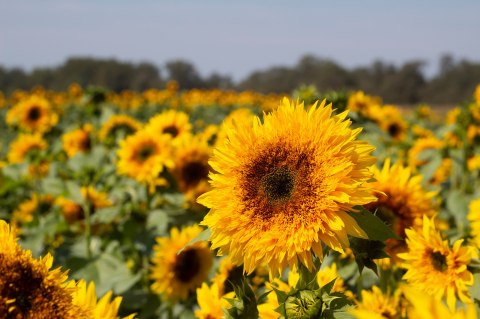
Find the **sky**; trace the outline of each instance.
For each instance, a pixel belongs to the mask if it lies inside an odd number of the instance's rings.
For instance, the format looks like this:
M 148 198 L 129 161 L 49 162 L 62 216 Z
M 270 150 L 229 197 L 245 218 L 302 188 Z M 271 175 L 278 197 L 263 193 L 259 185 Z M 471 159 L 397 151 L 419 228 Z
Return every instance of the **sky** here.
M 30 69 L 60 65 L 69 57 L 85 56 L 116 59 L 131 62 L 150 62 L 162 68 L 168 60 L 183 59 L 192 63 L 203 76 L 213 72 L 228 75 L 237 80 L 244 78 L 252 71 L 280 65 L 293 66 L 305 53 L 332 59 L 346 67 L 367 65 L 378 59 L 398 65 L 412 59 L 421 59 L 429 62 L 425 73 L 434 74 L 440 56 L 448 52 L 458 59 L 480 60 L 480 1 L 412 0 L 395 1 L 381 0 L 296 0 L 256 0 L 231 1 L 225 0 L 179 0 L 173 1 L 151 0 L 0 0 L 0 65 Z

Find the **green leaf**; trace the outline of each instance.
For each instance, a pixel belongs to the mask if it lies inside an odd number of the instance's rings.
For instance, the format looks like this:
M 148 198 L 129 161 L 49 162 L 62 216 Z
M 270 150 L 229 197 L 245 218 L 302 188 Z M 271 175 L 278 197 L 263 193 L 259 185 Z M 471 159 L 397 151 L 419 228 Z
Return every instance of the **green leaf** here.
M 81 187 L 76 183 L 72 181 L 68 181 L 66 184 L 66 186 L 68 193 L 68 198 L 79 204 L 82 204 L 84 201 L 84 199 L 81 192 Z
M 211 233 L 210 229 L 208 228 L 207 228 L 194 238 L 181 249 L 176 253 L 179 254 L 187 247 L 201 241 L 207 241 L 210 239 Z
M 364 230 L 370 240 L 384 241 L 391 238 L 400 239 L 392 230 L 389 226 L 388 226 L 379 218 L 361 206 L 353 207 L 358 211 L 349 213 L 356 221 L 362 230 Z
M 153 234 L 157 236 L 163 236 L 166 234 L 168 226 L 169 221 L 169 217 L 165 211 L 163 210 L 158 209 L 149 212 L 147 217 L 146 226 L 147 229 L 153 229 Z

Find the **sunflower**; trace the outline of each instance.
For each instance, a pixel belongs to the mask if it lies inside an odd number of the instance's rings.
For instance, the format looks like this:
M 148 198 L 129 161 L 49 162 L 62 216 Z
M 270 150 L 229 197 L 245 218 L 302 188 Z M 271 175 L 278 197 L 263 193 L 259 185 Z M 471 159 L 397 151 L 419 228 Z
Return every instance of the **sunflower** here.
M 474 156 L 469 158 L 467 161 L 467 167 L 470 172 L 472 171 L 479 170 L 480 168 L 480 155 L 474 155 Z
M 107 193 L 98 191 L 92 186 L 87 186 L 89 187 L 81 187 L 81 191 L 82 197 L 88 201 L 94 210 L 98 209 L 112 206 L 112 202 L 108 199 L 108 197 Z
M 214 145 L 219 146 L 226 140 L 228 131 L 233 124 L 233 122 L 239 123 L 243 122 L 248 123 L 252 122 L 254 115 L 250 109 L 244 108 L 240 108 L 235 110 L 225 117 L 222 124 L 219 128 Z
M 172 162 L 170 158 L 171 154 L 171 146 L 168 138 L 164 135 L 156 136 L 145 130 L 141 130 L 136 133 L 127 137 L 126 139 L 120 142 L 120 148 L 118 154 L 119 159 L 117 165 L 117 169 L 120 174 L 126 175 L 142 183 L 154 183 L 165 166 L 172 166 Z
M 154 136 L 165 135 L 171 136 L 170 137 L 175 140 L 186 134 L 190 133 L 192 126 L 189 121 L 189 118 L 187 113 L 182 112 L 174 110 L 169 110 L 156 115 L 151 118 L 144 128 Z
M 60 208 L 63 215 L 66 221 L 70 224 L 85 218 L 85 213 L 83 207 L 78 203 L 70 199 L 61 196 L 56 198 L 54 204 Z M 92 186 L 87 187 L 81 187 L 81 192 L 82 198 L 87 201 L 91 209 L 91 214 L 94 214 L 96 210 L 103 208 L 109 207 L 113 205 L 112 201 L 108 198 L 108 194 L 104 192 L 98 191 Z
M 468 219 L 470 223 L 471 233 L 472 237 L 473 237 L 471 241 L 477 248 L 480 248 L 480 198 L 474 200 L 472 200 L 469 205 L 469 212 L 467 216 Z
M 215 150 L 210 164 L 217 173 L 210 174 L 213 189 L 199 197 L 198 202 L 211 209 L 202 222 L 211 229 L 212 250 L 219 248 L 219 254 L 230 254 L 234 263 L 243 264 L 246 272 L 251 274 L 257 265 L 268 264 L 271 274 L 279 274 L 287 265 L 294 266 L 300 261 L 312 270 L 312 251 L 322 259 L 322 242 L 341 253 L 349 244 L 347 235 L 366 237 L 364 232 L 347 212 L 357 205 L 363 205 L 375 200 L 369 181 L 371 174 L 368 167 L 376 161 L 370 154 L 375 149 L 366 142 L 355 140 L 361 129 L 350 130 L 346 112 L 332 117 L 332 107 L 324 103 L 312 105 L 307 112 L 302 103 L 295 103 L 285 99 L 277 111 L 264 115 L 262 124 L 258 118 L 249 123 L 233 123 L 228 132 L 228 137 L 224 144 Z
M 55 201 L 55 205 L 59 207 L 60 207 L 62 213 L 66 221 L 70 224 L 76 222 L 74 221 L 82 220 L 84 217 L 84 212 L 82 206 L 75 202 L 67 198 L 63 197 L 58 197 Z
M 67 275 L 58 268 L 51 270 L 53 259 L 48 253 L 44 258 L 34 259 L 30 251 L 22 250 L 16 242 L 16 235 L 5 222 L 0 219 L 0 238 L 2 242 L 0 249 L 0 317 L 5 318 L 86 318 L 81 309 L 73 304 L 71 294 L 74 290 L 66 284 Z
M 123 297 L 115 297 L 112 301 L 112 292 L 110 291 L 105 294 L 100 300 L 97 300 L 97 296 L 95 290 L 95 286 L 92 281 L 87 287 L 87 283 L 83 280 L 79 280 L 75 285 L 76 289 L 72 294 L 72 303 L 82 309 L 84 313 L 86 313 L 89 319 L 118 319 L 118 311 Z M 133 314 L 126 317 L 122 319 L 132 319 L 136 316 Z
M 289 293 L 293 285 L 285 283 L 278 278 L 276 278 L 272 281 L 266 283 L 266 296 L 267 300 L 263 303 L 258 305 L 257 307 L 259 314 L 259 318 L 264 319 L 276 319 L 280 318 L 280 313 L 275 310 L 280 306 L 278 301 L 277 294 L 274 290 L 274 288 L 285 293 Z
M 408 126 L 402 115 L 397 107 L 390 105 L 386 105 L 380 109 L 381 111 L 376 118 L 379 125 L 382 130 L 389 134 L 392 139 L 396 141 L 401 141 L 405 140 Z
M 423 216 L 432 216 L 436 213 L 437 207 L 434 197 L 436 196 L 436 192 L 427 192 L 421 184 L 422 176 L 413 174 L 410 168 L 404 167 L 399 163 L 391 164 L 388 157 L 380 171 L 375 165 L 372 169 L 376 180 L 373 184 L 374 189 L 378 191 L 377 195 L 378 200 L 365 206 L 372 212 L 376 212 L 377 216 L 392 227 L 393 231 L 401 238 L 405 238 L 405 229 L 412 227 L 417 228 L 421 228 Z M 405 244 L 403 240 L 389 239 L 387 242 L 387 250 L 394 256 L 397 252 L 406 249 Z
M 243 268 L 236 265 L 228 257 L 222 259 L 217 273 L 211 281 L 216 284 L 219 290 L 221 295 L 231 292 L 235 289 L 233 285 L 240 285 L 243 278 L 244 280 L 243 272 Z
M 426 164 L 426 161 L 420 158 L 420 154 L 426 150 L 440 150 L 445 146 L 445 142 L 434 137 L 428 137 L 422 138 L 416 140 L 414 144 L 408 152 L 408 156 L 409 166 L 414 170 L 418 167 Z
M 121 114 L 111 116 L 102 126 L 98 134 L 101 141 L 105 142 L 109 139 L 115 140 L 119 136 L 125 137 L 141 129 L 142 125 L 139 121 L 127 115 Z
M 447 181 L 452 171 L 453 161 L 451 158 L 443 158 L 440 165 L 435 171 L 431 181 L 432 184 L 437 185 L 441 184 Z
M 464 303 L 472 303 L 467 287 L 473 285 L 473 275 L 467 268 L 472 258 L 476 257 L 476 252 L 473 247 L 469 246 L 465 247 L 460 246 L 464 240 L 457 240 L 451 248 L 448 241 L 442 239 L 441 234 L 435 229 L 434 220 L 424 216 L 423 221 L 423 228 L 420 232 L 413 229 L 406 229 L 408 252 L 399 254 L 398 257 L 404 260 L 402 265 L 407 271 L 403 277 L 409 283 L 414 287 L 423 291 L 439 300 L 445 296 L 447 304 L 450 310 L 455 310 L 456 296 Z
M 214 282 L 210 287 L 204 282 L 201 287 L 197 289 L 197 301 L 200 309 L 195 311 L 195 317 L 201 319 L 218 319 L 225 318 L 224 309 L 228 309 L 231 305 L 226 298 L 234 297 L 234 295 L 224 296 L 220 293 L 219 287 Z
M 401 290 L 396 290 L 393 294 L 389 293 L 383 293 L 378 286 L 372 286 L 372 291 L 362 290 L 361 293 L 361 301 L 356 301 L 357 307 L 348 311 L 356 318 L 361 319 L 397 319 L 404 318 L 405 309 L 402 309 Z
M 381 99 L 378 97 L 366 95 L 363 91 L 358 91 L 351 94 L 348 99 L 347 105 L 347 109 L 352 112 L 361 113 L 359 114 L 365 115 L 370 114 L 370 108 L 376 108 L 382 104 Z
M 8 112 L 6 116 L 6 122 L 10 125 L 17 125 L 22 129 L 29 132 L 35 132 L 42 133 L 50 131 L 58 122 L 58 114 L 53 111 L 49 102 L 45 98 L 34 95 L 17 104 L 11 109 Z
M 54 199 L 50 194 L 40 195 L 33 193 L 30 198 L 20 203 L 15 211 L 13 212 L 11 222 L 14 226 L 20 223 L 27 223 L 32 221 L 36 212 L 41 213 L 45 213 L 49 211 L 53 204 Z
M 151 278 L 155 281 L 152 285 L 152 290 L 157 293 L 162 295 L 165 299 L 173 301 L 187 299 L 188 295 L 198 287 L 207 279 L 209 271 L 213 263 L 213 259 L 207 242 L 198 242 L 187 247 L 184 247 L 203 230 L 197 225 L 193 225 L 185 228 L 180 231 L 176 228 L 172 228 L 170 234 L 170 238 L 162 237 L 157 238 L 157 242 L 154 248 L 154 255 L 152 259 L 153 266 L 151 270 Z M 183 250 L 179 253 L 182 248 Z
M 441 300 L 439 300 L 421 291 L 409 286 L 402 286 L 401 289 L 404 297 L 409 304 L 407 311 L 407 318 L 414 319 L 468 319 L 478 319 L 476 307 L 474 303 L 469 303 L 459 309 L 455 310 L 448 309 Z
M 10 144 L 9 149 L 7 156 L 9 163 L 14 164 L 22 163 L 26 160 L 28 156 L 34 156 L 34 153 L 39 151 L 46 150 L 48 146 L 46 141 L 38 134 L 21 134 Z
M 174 167 L 171 172 L 176 181 L 181 192 L 183 192 L 189 201 L 194 202 L 199 195 L 209 190 L 208 175 L 210 168 L 208 161 L 211 155 L 211 149 L 206 142 L 199 137 L 188 136 L 182 139 L 178 144 L 176 148 L 175 155 Z
M 63 148 L 66 153 L 67 153 L 68 157 L 72 157 L 79 152 L 86 152 L 90 151 L 92 147 L 92 143 L 91 134 L 93 131 L 93 126 L 90 124 L 86 124 L 80 128 L 66 133 L 62 136 Z

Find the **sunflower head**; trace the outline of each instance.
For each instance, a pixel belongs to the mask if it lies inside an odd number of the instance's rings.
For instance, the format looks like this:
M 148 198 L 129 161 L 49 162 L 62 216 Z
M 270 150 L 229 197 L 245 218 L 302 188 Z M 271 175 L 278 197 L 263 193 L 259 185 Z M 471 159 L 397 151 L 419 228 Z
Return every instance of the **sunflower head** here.
M 271 274 L 279 274 L 287 265 L 294 266 L 300 261 L 312 269 L 312 252 L 322 259 L 322 243 L 326 244 L 333 249 L 341 251 L 349 245 L 347 235 L 366 236 L 351 216 L 346 213 L 356 205 L 366 204 L 375 199 L 368 181 L 371 176 L 368 167 L 376 161 L 370 154 L 374 149 L 368 143 L 355 140 L 361 129 L 351 129 L 345 113 L 333 116 L 332 105 L 314 104 L 307 111 L 303 104 L 285 99 L 277 110 L 263 116 L 263 124 L 259 118 L 253 117 L 247 122 L 233 122 L 227 129 L 227 139 L 216 148 L 210 163 L 215 172 L 210 174 L 212 190 L 199 198 L 200 203 L 211 209 L 202 222 L 212 230 L 212 249 L 218 248 L 221 254 L 230 254 L 234 264 L 244 264 L 245 272 L 250 273 L 258 266 L 265 263 L 271 268 Z
M 9 151 L 7 155 L 8 161 L 13 164 L 21 163 L 31 158 L 34 159 L 37 154 L 36 153 L 47 149 L 48 145 L 41 135 L 37 134 L 21 134 L 9 145 Z
M 76 154 L 80 152 L 87 152 L 91 150 L 92 146 L 92 138 L 93 126 L 90 124 L 85 124 L 81 128 L 65 133 L 62 137 L 63 147 L 68 156 L 68 157 L 72 157 Z
M 392 239 L 387 239 L 387 249 L 393 257 L 397 252 L 405 250 L 405 229 L 412 227 L 419 229 L 422 225 L 423 216 L 433 216 L 436 212 L 437 208 L 437 204 L 434 199 L 437 192 L 428 192 L 422 185 L 422 176 L 413 174 L 409 167 L 405 167 L 400 163 L 396 163 L 392 165 L 390 159 L 387 158 L 381 170 L 375 166 L 371 168 L 374 174 L 375 181 L 372 185 L 377 192 L 377 201 L 367 204 L 366 208 L 382 219 L 386 224 L 391 226 L 393 230 L 402 240 Z
M 115 115 L 109 118 L 102 126 L 99 132 L 99 137 L 101 141 L 110 143 L 120 136 L 124 137 L 132 134 L 141 129 L 142 124 L 133 118 L 127 115 L 121 114 L 119 115 Z
M 170 238 L 157 238 L 157 243 L 154 247 L 155 252 L 152 260 L 153 264 L 151 278 L 155 281 L 152 285 L 152 290 L 157 293 L 162 295 L 165 299 L 174 301 L 187 299 L 188 295 L 191 293 L 204 282 L 212 265 L 213 259 L 209 248 L 207 242 L 199 242 L 185 247 L 189 242 L 199 234 L 203 230 L 197 225 L 193 225 L 180 230 L 173 228 L 170 234 Z
M 0 249 L 0 317 L 5 318 L 77 318 L 73 314 L 81 314 L 81 309 L 72 304 L 71 290 L 65 282 L 67 278 L 66 273 L 57 269 L 51 270 L 53 259 L 50 254 L 41 259 L 34 259 L 29 251 L 22 250 L 16 242 L 15 234 L 5 222 L 0 220 L 0 238 L 2 242 Z
M 192 126 L 189 121 L 188 114 L 178 111 L 173 110 L 169 110 L 152 117 L 146 125 L 145 129 L 155 136 L 162 135 L 166 135 L 175 140 L 180 137 L 184 134 L 190 133 Z
M 170 140 L 164 135 L 156 136 L 146 130 L 141 130 L 136 133 L 127 137 L 126 139 L 120 142 L 120 148 L 118 151 L 119 160 L 117 164 L 117 169 L 119 173 L 133 178 L 142 183 L 151 183 L 157 179 L 165 166 L 172 166 L 172 162 L 170 158 L 172 150 Z
M 435 227 L 434 220 L 424 216 L 423 223 L 423 228 L 420 230 L 406 229 L 407 238 L 408 252 L 399 254 L 398 255 L 404 262 L 402 266 L 408 270 L 403 277 L 410 284 L 414 287 L 423 291 L 439 300 L 445 297 L 448 307 L 454 311 L 457 298 L 461 301 L 467 303 L 471 302 L 468 290 L 468 286 L 473 285 L 473 274 L 466 268 L 472 258 L 476 257 L 476 252 L 472 247 L 466 246 L 462 246 L 462 240 L 457 240 L 451 247 L 447 240 L 443 239 L 440 233 Z
M 50 131 L 52 127 L 56 125 L 58 121 L 58 116 L 56 112 L 54 112 L 48 100 L 40 96 L 33 95 L 17 104 L 7 113 L 6 120 L 9 125 L 17 125 L 25 131 L 42 133 Z

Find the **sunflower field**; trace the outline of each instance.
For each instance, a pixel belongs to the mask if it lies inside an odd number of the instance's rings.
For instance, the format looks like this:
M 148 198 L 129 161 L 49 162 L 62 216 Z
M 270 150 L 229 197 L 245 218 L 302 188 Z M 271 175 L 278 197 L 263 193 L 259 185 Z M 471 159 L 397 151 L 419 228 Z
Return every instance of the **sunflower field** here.
M 122 318 L 204 318 L 344 318 L 478 318 L 480 314 L 480 84 L 470 98 L 446 112 L 438 112 L 424 104 L 410 110 L 382 103 L 382 98 L 359 92 L 329 92 L 321 94 L 312 86 L 300 87 L 289 96 L 215 90 L 180 90 L 175 82 L 169 82 L 165 89 L 118 93 L 73 85 L 65 92 L 47 91 L 39 87 L 30 92 L 16 91 L 8 96 L 0 92 L 0 318 L 93 318 L 97 319 Z

